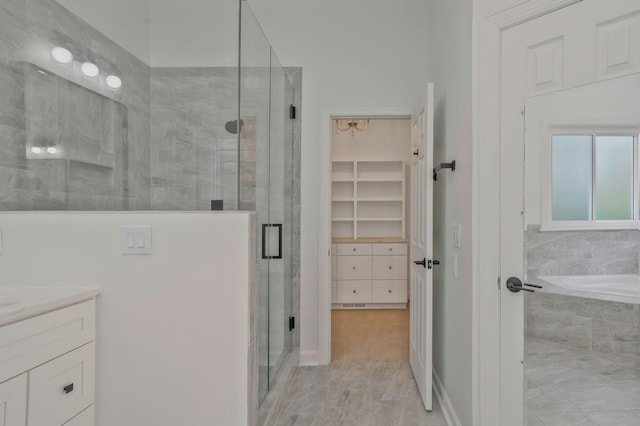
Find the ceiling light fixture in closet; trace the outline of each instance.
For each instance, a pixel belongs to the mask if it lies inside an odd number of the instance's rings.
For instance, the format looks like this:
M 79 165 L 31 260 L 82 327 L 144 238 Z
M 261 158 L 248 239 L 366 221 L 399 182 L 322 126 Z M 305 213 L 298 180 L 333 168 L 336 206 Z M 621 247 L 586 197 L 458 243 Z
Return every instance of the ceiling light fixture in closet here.
M 355 119 L 336 119 L 336 128 L 341 131 L 351 131 L 353 137 L 356 130 L 359 131 L 366 131 L 369 127 L 369 119 Z

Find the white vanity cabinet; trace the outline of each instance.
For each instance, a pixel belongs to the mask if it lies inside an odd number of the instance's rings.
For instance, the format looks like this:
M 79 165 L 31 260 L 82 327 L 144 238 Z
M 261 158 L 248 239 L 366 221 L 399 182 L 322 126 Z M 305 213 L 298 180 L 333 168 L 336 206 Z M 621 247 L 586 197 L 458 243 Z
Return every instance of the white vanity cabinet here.
M 44 313 L 39 314 L 0 326 L 0 412 L 0 426 L 94 426 L 93 406 L 95 399 L 95 298 L 85 301 Z
M 27 374 L 23 374 L 0 384 L 0 426 L 26 425 L 27 392 Z
M 332 301 L 334 309 L 368 308 L 372 309 L 391 308 L 405 308 L 407 301 L 407 287 L 408 269 L 407 244 L 404 240 L 396 238 L 377 238 L 356 240 L 334 239 L 332 246 Z

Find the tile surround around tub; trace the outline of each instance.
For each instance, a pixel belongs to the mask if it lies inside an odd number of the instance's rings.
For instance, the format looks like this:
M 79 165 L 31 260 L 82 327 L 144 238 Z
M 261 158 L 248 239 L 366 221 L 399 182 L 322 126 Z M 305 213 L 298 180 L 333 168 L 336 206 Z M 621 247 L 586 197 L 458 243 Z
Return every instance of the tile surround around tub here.
M 639 272 L 640 241 L 640 232 L 636 230 L 594 231 L 540 231 L 540 225 L 529 225 L 526 234 L 526 268 L 528 277 L 563 275 L 598 275 L 635 274 Z
M 525 296 L 526 328 L 525 334 L 527 338 L 543 339 L 572 346 L 586 350 L 608 353 L 627 354 L 640 356 L 640 305 L 630 304 L 562 295 L 539 292 Z

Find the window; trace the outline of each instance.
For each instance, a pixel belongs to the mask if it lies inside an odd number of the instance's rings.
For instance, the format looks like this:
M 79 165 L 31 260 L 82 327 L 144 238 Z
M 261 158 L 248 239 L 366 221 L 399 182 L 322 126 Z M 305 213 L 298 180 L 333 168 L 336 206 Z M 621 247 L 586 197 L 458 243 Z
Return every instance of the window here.
M 573 134 L 568 132 L 551 135 L 551 175 L 549 192 L 550 200 L 550 209 L 547 213 L 546 228 L 561 229 L 617 229 L 637 227 L 639 218 L 638 193 L 638 134 L 607 134 Z

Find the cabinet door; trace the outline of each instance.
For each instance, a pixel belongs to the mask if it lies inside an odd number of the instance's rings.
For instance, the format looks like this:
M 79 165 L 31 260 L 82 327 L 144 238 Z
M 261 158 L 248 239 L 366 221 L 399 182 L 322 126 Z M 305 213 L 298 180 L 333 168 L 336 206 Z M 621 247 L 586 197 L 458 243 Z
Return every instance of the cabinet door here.
M 0 426 L 24 426 L 26 423 L 27 385 L 27 373 L 2 383 L 0 383 Z
M 345 243 L 341 244 L 338 244 L 337 253 L 340 256 L 366 256 L 372 254 L 372 244 L 362 244 L 364 243 L 350 244 Z
M 339 281 L 337 284 L 337 303 L 370 303 L 372 299 L 371 285 L 371 281 L 362 281 L 357 280 L 353 281 Z
M 407 279 L 407 256 L 373 256 L 373 279 L 389 279 L 394 280 L 403 279 Z
M 372 286 L 372 303 L 407 303 L 407 284 L 406 280 L 374 280 Z
M 96 406 L 92 405 L 81 413 L 67 422 L 61 426 L 94 426 L 95 422 L 95 407 Z
M 337 280 L 362 280 L 371 279 L 372 269 L 372 260 L 371 256 L 338 256 L 337 261 Z
M 379 243 L 373 245 L 373 255 L 407 255 L 407 244 L 403 243 Z
M 94 403 L 95 388 L 94 379 L 94 367 L 95 363 L 94 344 L 90 343 L 51 361 L 29 372 L 29 426 L 39 426 L 60 425 L 69 420 Z

